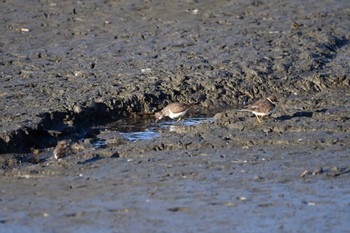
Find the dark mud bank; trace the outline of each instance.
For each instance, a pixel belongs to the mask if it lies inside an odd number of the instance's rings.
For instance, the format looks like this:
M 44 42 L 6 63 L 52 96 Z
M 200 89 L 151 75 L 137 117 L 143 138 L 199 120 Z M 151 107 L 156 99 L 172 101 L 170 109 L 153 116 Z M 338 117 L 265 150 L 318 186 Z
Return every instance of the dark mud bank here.
M 24 122 L 16 130 L 3 132 L 0 139 L 0 153 L 20 153 L 29 152 L 34 149 L 42 149 L 55 146 L 59 140 L 67 139 L 74 140 L 72 141 L 87 137 L 91 137 L 94 135 L 94 131 L 90 129 L 91 126 L 107 124 L 108 123 L 122 119 L 126 119 L 131 117 L 135 118 L 140 117 L 135 113 L 139 113 L 145 109 L 141 105 L 145 103 L 142 102 L 135 96 L 129 99 L 121 101 L 112 100 L 108 103 L 93 103 L 91 107 L 75 105 L 72 110 L 74 111 L 42 113 L 37 116 L 38 119 L 34 122 L 31 120 L 27 120 L 28 123 Z

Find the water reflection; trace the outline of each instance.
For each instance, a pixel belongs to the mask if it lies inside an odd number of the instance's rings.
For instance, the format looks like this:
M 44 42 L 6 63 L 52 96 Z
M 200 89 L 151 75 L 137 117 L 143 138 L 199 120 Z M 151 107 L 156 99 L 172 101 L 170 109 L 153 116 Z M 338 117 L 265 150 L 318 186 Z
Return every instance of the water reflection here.
M 144 131 L 142 132 L 130 132 L 126 133 L 120 132 L 118 133 L 124 138 L 130 141 L 145 140 L 152 139 L 160 136 L 160 134 L 156 132 L 150 131 Z
M 103 148 L 107 147 L 107 143 L 105 139 L 94 139 L 96 140 L 92 140 L 91 143 L 92 147 L 97 148 L 95 149 Z
M 186 126 L 191 126 L 199 124 L 205 122 L 212 122 L 214 118 L 186 118 L 180 122 L 174 121 L 176 120 L 156 122 L 158 123 L 148 121 L 133 123 L 126 123 L 122 124 L 120 123 L 116 123 L 111 125 L 105 129 L 111 132 L 114 132 L 121 136 L 125 139 L 130 141 L 147 140 L 155 138 L 160 136 L 159 130 L 169 129 L 169 131 L 175 131 L 177 127 Z M 95 147 L 102 147 L 106 145 L 106 140 L 94 141 Z
M 178 127 L 185 126 L 191 126 L 206 122 L 212 122 L 215 120 L 212 118 L 187 118 L 183 120 L 185 121 L 178 122 L 174 121 L 162 122 L 160 123 L 160 127 L 163 129 L 169 128 L 170 133 L 171 132 L 175 132 Z

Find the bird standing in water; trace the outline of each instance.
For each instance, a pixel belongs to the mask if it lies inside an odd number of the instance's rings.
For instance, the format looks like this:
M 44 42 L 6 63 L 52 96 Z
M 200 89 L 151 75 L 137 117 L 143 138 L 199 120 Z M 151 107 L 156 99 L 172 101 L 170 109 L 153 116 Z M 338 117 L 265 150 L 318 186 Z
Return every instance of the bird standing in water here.
M 177 122 L 178 122 L 184 118 L 184 116 L 187 112 L 195 103 L 189 104 L 188 104 L 176 102 L 168 105 L 163 109 L 155 114 L 155 118 L 158 120 L 160 120 L 165 117 L 171 117 L 169 118 L 174 119 L 178 118 Z

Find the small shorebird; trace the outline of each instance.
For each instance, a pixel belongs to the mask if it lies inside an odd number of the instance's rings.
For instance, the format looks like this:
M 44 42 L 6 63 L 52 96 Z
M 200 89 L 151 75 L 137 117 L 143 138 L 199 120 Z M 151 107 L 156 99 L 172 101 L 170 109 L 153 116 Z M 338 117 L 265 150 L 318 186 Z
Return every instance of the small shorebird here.
M 69 150 L 68 144 L 67 141 L 63 140 L 63 141 L 58 142 L 53 152 L 54 156 L 54 158 L 58 160 L 59 159 L 65 157 Z
M 155 114 L 155 118 L 158 120 L 160 120 L 165 117 L 167 116 L 171 118 L 172 119 L 178 118 L 177 122 L 178 122 L 183 119 L 184 116 L 191 107 L 197 103 L 187 104 L 176 102 L 168 105 L 163 109 Z
M 276 96 L 272 95 L 268 97 L 260 100 L 248 106 L 247 108 L 238 111 L 247 111 L 253 113 L 256 117 L 259 123 L 262 123 L 262 120 L 260 120 L 264 117 L 268 117 L 275 111 L 277 106 L 277 101 L 278 103 Z

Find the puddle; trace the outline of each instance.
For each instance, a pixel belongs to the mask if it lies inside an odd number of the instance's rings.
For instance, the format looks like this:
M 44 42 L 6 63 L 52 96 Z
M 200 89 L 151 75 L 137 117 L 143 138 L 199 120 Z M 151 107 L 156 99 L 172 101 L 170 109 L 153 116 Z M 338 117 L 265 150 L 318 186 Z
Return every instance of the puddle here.
M 178 122 L 178 123 L 175 121 L 167 121 L 159 122 L 160 127 L 165 128 L 169 127 L 170 126 L 191 126 L 206 122 L 212 122 L 215 120 L 212 118 L 206 118 L 202 117 L 204 118 L 185 118 L 184 121 Z
M 180 126 L 190 126 L 197 125 L 201 123 L 208 122 L 212 122 L 215 120 L 212 118 L 186 118 L 184 121 L 176 123 L 178 122 L 174 121 L 168 121 L 160 122 L 159 125 L 160 128 L 165 129 L 169 128 L 169 131 L 173 132 L 177 130 L 175 129 Z
M 105 139 L 95 139 L 91 141 L 91 145 L 95 148 L 97 149 L 102 148 L 103 148 L 107 147 L 107 143 Z
M 118 133 L 124 137 L 122 138 L 124 138 L 130 141 L 145 140 L 152 139 L 160 136 L 160 133 L 155 132 L 151 131 L 145 131 L 143 132 L 134 132 L 126 133 L 120 132 Z
M 130 122 L 123 123 L 117 122 L 110 125 L 102 129 L 97 139 L 93 140 L 91 143 L 94 148 L 103 148 L 107 146 L 107 140 L 111 138 L 119 137 L 120 136 L 128 141 L 149 140 L 160 136 L 160 131 L 169 129 L 169 131 L 175 131 L 177 127 L 187 126 L 191 126 L 199 124 L 205 122 L 211 122 L 215 119 L 211 118 L 199 117 L 197 118 L 185 118 L 182 122 L 177 122 L 174 120 L 170 120 L 157 122 L 151 121 L 148 119 L 134 123 L 128 123 Z

